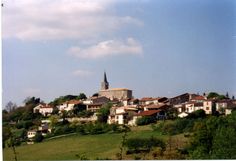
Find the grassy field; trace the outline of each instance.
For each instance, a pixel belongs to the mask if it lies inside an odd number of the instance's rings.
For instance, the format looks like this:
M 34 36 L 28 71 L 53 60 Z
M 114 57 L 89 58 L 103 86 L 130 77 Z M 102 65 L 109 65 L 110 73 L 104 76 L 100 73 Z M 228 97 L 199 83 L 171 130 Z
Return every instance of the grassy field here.
M 76 135 L 78 134 L 70 136 L 54 139 L 31 145 L 23 145 L 16 148 L 18 160 L 73 160 L 80 159 L 79 156 L 83 155 L 90 159 L 102 159 L 107 158 L 112 159 L 116 159 L 116 155 L 119 151 L 119 147 L 121 143 L 122 134 L 111 134 L 89 135 Z M 155 136 L 162 139 L 167 140 L 167 136 L 160 135 L 160 133 L 152 131 L 151 126 L 143 126 L 137 127 L 132 128 L 132 131 L 128 133 L 128 138 L 133 137 L 146 137 Z M 13 160 L 13 153 L 11 149 L 5 148 L 3 151 L 3 155 L 4 161 L 9 160 Z M 186 142 L 186 138 L 181 135 L 172 137 L 176 140 L 180 140 L 180 144 L 182 144 L 177 146 L 182 146 Z M 125 156 L 125 159 L 133 159 L 132 156 Z

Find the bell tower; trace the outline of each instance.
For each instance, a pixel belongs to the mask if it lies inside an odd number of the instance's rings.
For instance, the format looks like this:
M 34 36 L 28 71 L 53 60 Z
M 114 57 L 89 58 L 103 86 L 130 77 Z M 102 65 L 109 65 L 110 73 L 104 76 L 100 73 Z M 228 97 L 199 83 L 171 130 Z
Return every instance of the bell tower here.
M 101 83 L 101 90 L 105 90 L 109 89 L 109 84 L 107 80 L 106 73 L 105 71 L 104 73 L 104 77 L 102 82 Z

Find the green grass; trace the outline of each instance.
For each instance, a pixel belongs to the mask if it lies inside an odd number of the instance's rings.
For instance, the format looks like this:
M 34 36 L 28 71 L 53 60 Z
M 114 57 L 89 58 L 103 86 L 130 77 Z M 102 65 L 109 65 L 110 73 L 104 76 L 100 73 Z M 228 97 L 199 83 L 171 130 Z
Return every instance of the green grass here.
M 74 135 L 61 138 L 54 139 L 31 145 L 23 145 L 16 148 L 18 160 L 74 160 L 79 159 L 77 155 L 85 155 L 88 159 L 105 158 L 116 159 L 116 155 L 119 151 L 119 147 L 121 143 L 121 139 L 123 134 L 101 134 L 99 135 Z M 128 133 L 128 138 L 135 137 L 146 137 L 155 136 L 162 139 L 166 140 L 168 136 L 162 136 L 159 132 L 155 132 L 148 126 L 141 126 L 132 128 L 132 131 Z M 11 149 L 5 148 L 3 151 L 3 156 L 4 160 L 13 160 L 13 153 Z M 182 138 L 178 136 L 179 140 L 183 140 Z M 129 157 L 126 159 L 134 159 Z

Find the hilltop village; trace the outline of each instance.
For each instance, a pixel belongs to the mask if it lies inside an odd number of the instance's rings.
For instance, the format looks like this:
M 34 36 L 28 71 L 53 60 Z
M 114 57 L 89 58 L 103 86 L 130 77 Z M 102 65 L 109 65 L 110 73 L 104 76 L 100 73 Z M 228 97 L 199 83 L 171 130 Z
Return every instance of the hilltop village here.
M 54 102 L 54 103 L 47 104 L 39 101 L 32 109 L 33 114 L 42 115 L 41 122 L 38 127 L 34 126 L 28 128 L 27 135 L 28 141 L 31 141 L 39 131 L 44 136 L 52 131 L 53 126 L 49 126 L 53 119 L 51 116 L 59 116 L 54 118 L 54 121 L 58 122 L 63 121 L 74 122 L 76 121 L 85 123 L 88 122 L 97 122 L 99 113 L 104 106 L 110 106 L 106 116 L 102 118 L 105 123 L 110 124 L 126 125 L 131 126 L 136 126 L 140 124 L 145 124 L 152 123 L 158 120 L 163 120 L 177 118 L 177 117 L 182 118 L 187 117 L 192 113 L 198 110 L 204 111 L 206 115 L 218 114 L 219 115 L 227 115 L 231 114 L 232 110 L 236 109 L 236 101 L 234 98 L 230 99 L 228 94 L 222 95 L 212 92 L 211 93 L 202 95 L 196 94 L 185 93 L 172 98 L 162 97 L 146 97 L 139 99 L 133 97 L 132 90 L 124 88 L 109 88 L 109 83 L 107 79 L 106 73 L 104 73 L 104 77 L 101 83 L 101 88 L 99 92 L 94 94 L 92 97 L 87 98 L 83 93 L 81 98 L 70 98 L 59 104 Z M 16 124 L 21 120 L 10 120 L 12 124 Z M 153 119 L 149 119 L 143 120 L 145 123 L 142 122 L 142 118 L 155 118 Z
M 12 148 L 15 158 L 17 154 L 15 147 L 19 146 L 27 148 L 32 147 L 37 151 L 37 142 L 42 142 L 46 147 L 49 143 L 53 148 L 57 148 L 50 140 L 56 141 L 59 137 L 62 141 L 71 136 L 86 141 L 81 146 L 86 147 L 90 140 L 85 137 L 89 135 L 98 141 L 99 135 L 103 134 L 107 136 L 103 141 L 112 137 L 117 138 L 122 143 L 116 142 L 113 149 L 119 148 L 121 152 L 106 156 L 110 158 L 122 159 L 124 157 L 129 159 L 136 158 L 146 159 L 145 155 L 149 153 L 149 159 L 183 159 L 190 158 L 194 159 L 211 158 L 235 158 L 235 131 L 236 101 L 233 96 L 230 97 L 228 93 L 224 95 L 213 92 L 200 94 L 186 93 L 170 98 L 164 97 L 154 97 L 134 98 L 132 90 L 125 88 L 110 88 L 106 73 L 104 72 L 100 90 L 87 98 L 86 94 L 60 96 L 49 103 L 42 102 L 40 98 L 30 97 L 24 101 L 25 105 L 18 107 L 10 101 L 3 111 L 3 140 L 4 156 L 9 157 L 13 154 L 5 152 Z M 21 157 L 29 159 L 28 155 L 23 154 L 27 151 L 21 150 Z M 73 154 L 75 158 L 85 160 L 87 159 L 77 154 Z M 56 156 L 43 154 L 45 158 L 50 158 L 55 159 Z M 68 149 L 78 148 L 79 144 L 75 144 Z M 169 140 L 163 140 L 155 136 L 167 138 Z M 155 147 L 159 147 L 162 151 L 155 151 Z M 123 155 L 123 148 L 126 148 L 126 153 Z M 127 132 L 131 138 L 127 139 Z M 104 144 L 104 149 L 109 148 Z M 172 140 L 172 136 L 178 140 Z M 97 154 L 104 156 L 102 152 Z M 43 159 L 37 157 L 32 159 Z M 224 141 L 225 146 L 221 146 Z M 91 151 L 87 149 L 86 153 Z M 224 154 L 221 152 L 223 148 Z

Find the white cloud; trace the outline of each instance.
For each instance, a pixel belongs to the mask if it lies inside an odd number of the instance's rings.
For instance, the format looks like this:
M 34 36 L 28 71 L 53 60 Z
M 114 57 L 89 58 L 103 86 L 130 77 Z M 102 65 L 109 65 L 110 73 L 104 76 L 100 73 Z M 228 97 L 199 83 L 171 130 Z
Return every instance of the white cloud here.
M 86 77 L 91 75 L 92 73 L 92 72 L 85 70 L 81 70 L 79 69 L 74 71 L 73 70 L 72 75 L 82 77 Z
M 71 47 L 68 51 L 68 53 L 76 57 L 83 58 L 92 59 L 104 57 L 108 56 L 121 55 L 138 55 L 142 54 L 143 50 L 141 45 L 135 40 L 133 38 L 129 38 L 125 41 L 113 40 L 109 40 L 101 42 L 93 46 L 88 47 L 83 49 L 77 46 Z
M 5 3 L 2 13 L 3 11 L 3 38 L 18 38 L 22 40 L 43 40 L 78 39 L 92 38 L 96 37 L 100 35 L 108 34 L 128 25 L 132 25 L 139 26 L 143 23 L 139 20 L 129 16 L 117 16 L 111 12 L 111 7 L 115 1 L 105 0 L 58 0 L 54 1 L 44 0 L 22 0 L 18 1 L 14 0 L 10 0 Z

